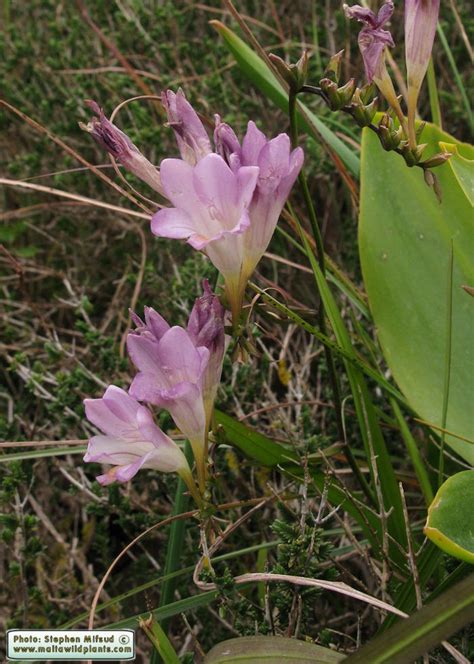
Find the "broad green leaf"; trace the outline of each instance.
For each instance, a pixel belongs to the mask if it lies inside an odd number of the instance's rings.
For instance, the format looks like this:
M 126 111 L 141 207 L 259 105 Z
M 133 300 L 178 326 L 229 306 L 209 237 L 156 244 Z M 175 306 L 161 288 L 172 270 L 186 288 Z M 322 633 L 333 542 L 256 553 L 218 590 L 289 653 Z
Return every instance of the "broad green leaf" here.
M 368 130 L 364 130 L 362 146 L 361 201 L 359 228 L 359 244 L 363 276 L 374 321 L 385 357 L 395 379 L 410 405 L 424 420 L 466 438 L 472 437 L 474 414 L 471 401 L 474 388 L 474 347 L 471 340 L 474 318 L 474 301 L 461 287 L 474 283 L 472 256 L 474 242 L 472 209 L 449 163 L 435 169 L 442 191 L 442 204 L 438 202 L 432 190 L 425 184 L 421 168 L 408 168 L 399 154 L 384 152 L 377 137 Z M 427 155 L 440 151 L 438 141 L 454 143 L 454 139 L 432 125 L 427 125 L 421 139 L 428 144 Z M 446 442 L 468 462 L 474 463 L 474 446 L 447 434 Z M 442 421 L 446 381 L 446 361 L 449 333 L 451 331 L 451 350 L 446 423 Z M 452 298 L 452 318 L 448 327 L 448 292 L 451 245 L 453 249 Z M 474 155 L 474 149 L 462 144 L 463 155 Z
M 474 205 L 474 158 L 469 158 L 460 153 L 458 145 L 442 142 L 439 143 L 443 151 L 451 153 L 453 156 L 449 159 L 448 163 L 459 183 L 465 195 L 468 199 L 471 205 Z
M 230 29 L 219 21 L 211 21 L 213 26 L 223 38 L 226 44 L 242 71 L 249 79 L 264 95 L 275 103 L 278 107 L 286 112 L 288 111 L 288 95 L 266 63 L 242 40 Z M 304 105 L 300 103 L 299 120 L 302 129 L 310 134 L 318 141 L 322 138 L 336 153 L 354 175 L 358 176 L 360 168 L 358 156 L 340 139 L 315 115 Z
M 205 657 L 204 664 L 230 664 L 234 663 L 251 664 L 274 664 L 278 662 L 282 664 L 335 664 L 345 659 L 345 655 L 336 652 L 327 648 L 298 640 L 272 636 L 251 636 L 231 639 L 218 644 Z
M 438 491 L 428 510 L 428 516 L 424 531 L 425 535 L 442 550 L 455 557 L 470 563 L 474 565 L 474 470 L 467 470 L 454 475 L 444 482 Z
M 349 664 L 405 664 L 416 661 L 422 655 L 467 625 L 474 621 L 474 574 L 471 575 L 441 595 L 438 600 L 424 607 L 405 620 L 401 620 L 392 628 L 374 639 L 356 653 L 343 660 Z

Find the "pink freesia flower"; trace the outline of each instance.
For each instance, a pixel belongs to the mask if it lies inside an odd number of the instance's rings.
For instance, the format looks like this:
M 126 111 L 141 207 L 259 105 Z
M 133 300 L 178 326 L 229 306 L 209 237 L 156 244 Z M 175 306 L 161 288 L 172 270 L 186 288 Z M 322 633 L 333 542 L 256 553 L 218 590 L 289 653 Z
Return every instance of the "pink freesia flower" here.
M 128 335 L 127 346 L 130 357 L 139 371 L 130 388 L 130 394 L 135 398 L 167 409 L 171 414 L 177 426 L 190 441 L 203 440 L 205 436 L 205 427 L 206 421 L 202 395 L 202 379 L 209 357 L 209 350 L 204 347 L 196 348 L 187 332 L 181 327 L 176 326 L 168 329 L 159 339 L 153 338 L 147 334 L 138 334 L 134 332 Z
M 249 227 L 242 236 L 242 264 L 239 279 L 232 283 L 233 295 L 241 303 L 246 284 L 269 244 L 284 205 L 303 164 L 304 154 L 301 148 L 291 149 L 290 140 L 287 134 L 283 133 L 270 140 L 258 129 L 254 122 L 250 121 L 241 146 L 233 130 L 216 115 L 215 142 L 218 150 L 234 172 L 244 167 L 258 167 L 258 180 L 248 210 L 250 221 Z
M 176 94 L 170 90 L 163 92 L 161 96 L 163 105 L 168 115 L 168 124 L 174 131 L 180 152 L 183 160 L 194 166 L 199 160 L 212 152 L 211 143 L 202 123 L 197 114 L 191 105 L 187 100 L 181 88 Z
M 87 102 L 96 115 L 87 125 L 80 123 L 81 128 L 89 132 L 96 142 L 104 148 L 128 170 L 137 177 L 145 182 L 156 191 L 163 195 L 159 171 L 139 150 L 131 141 L 127 135 L 106 118 L 102 110 L 96 102 L 92 101 Z
M 230 296 L 241 279 L 245 257 L 242 235 L 250 225 L 250 220 L 248 210 L 258 178 L 258 168 L 251 166 L 244 166 L 233 171 L 222 157 L 216 154 L 208 154 L 193 167 L 185 161 L 174 159 L 165 159 L 161 165 L 161 176 L 164 192 L 175 207 L 161 210 L 153 216 L 151 226 L 152 232 L 158 236 L 179 239 L 186 239 L 193 248 L 204 251 L 223 276 Z
M 191 442 L 201 482 L 204 476 L 207 439 L 215 398 L 221 375 L 226 343 L 224 328 L 224 309 L 205 279 L 203 285 L 204 294 L 197 299 L 191 312 L 186 330 L 180 327 L 171 327 L 160 314 L 150 307 L 144 307 L 144 321 L 132 312 L 136 329 L 128 335 L 127 345 L 130 356 L 139 371 L 129 391 L 135 398 L 163 407 L 170 412 L 177 426 Z
M 152 232 L 158 236 L 187 240 L 189 244 L 207 255 L 224 277 L 227 294 L 232 309 L 234 323 L 238 322 L 246 283 L 267 247 L 284 204 L 303 162 L 303 153 L 300 147 L 291 152 L 289 138 L 285 133 L 269 141 L 251 121 L 242 145 L 231 128 L 220 121 L 218 115 L 214 139 L 217 154 L 210 153 L 210 142 L 202 124 L 182 92 L 175 94 L 168 91 L 164 96 L 170 124 L 174 129 L 177 122 L 180 130 L 175 130 L 183 160 L 163 160 L 161 167 L 161 175 L 164 192 L 175 207 L 157 212 L 152 220 Z
M 147 323 L 143 328 L 136 330 L 128 335 L 127 346 L 130 357 L 139 371 L 133 380 L 129 391 L 134 398 L 159 406 L 169 411 L 180 431 L 189 439 L 196 463 L 200 488 L 204 489 L 206 468 L 205 457 L 208 430 L 203 391 L 203 381 L 209 359 L 209 350 L 203 346 L 196 348 L 187 331 L 178 326 L 166 328 L 160 324 L 163 319 L 155 312 L 149 309 L 145 314 Z M 153 324 L 158 318 L 162 320 L 158 326 Z
M 155 374 L 155 368 L 144 359 L 144 354 L 149 353 L 154 354 L 155 361 L 162 364 L 164 356 L 166 365 L 167 359 L 160 350 L 159 345 L 165 336 L 171 329 L 175 330 L 174 335 L 180 337 L 188 354 L 182 357 L 183 362 L 191 357 L 197 363 L 196 357 L 199 356 L 199 367 L 198 374 L 188 374 L 189 381 L 199 386 L 201 390 L 207 422 L 210 420 L 217 390 L 220 381 L 226 343 L 226 336 L 224 332 L 224 319 L 225 311 L 218 298 L 213 292 L 207 280 L 203 280 L 203 295 L 196 300 L 190 315 L 186 331 L 178 327 L 172 328 L 162 316 L 151 307 L 144 307 L 144 321 L 132 311 L 131 316 L 137 328 L 130 333 L 128 340 L 128 348 L 133 361 L 143 374 Z M 156 395 L 156 387 L 162 388 L 163 379 L 157 378 L 149 390 L 148 382 L 152 383 L 153 379 L 150 375 L 149 380 L 143 376 L 134 382 L 131 389 L 140 399 L 166 407 L 163 394 Z M 190 349 L 189 341 L 194 346 L 195 352 Z M 187 371 L 191 368 L 192 362 L 188 362 Z M 186 434 L 191 430 L 188 425 Z M 164 341 L 168 342 L 169 334 Z
M 370 84 L 377 76 L 383 66 L 385 46 L 394 47 L 393 39 L 389 31 L 383 29 L 383 27 L 390 19 L 394 10 L 394 6 L 392 0 L 387 0 L 382 6 L 377 14 L 367 8 L 357 5 L 352 6 L 344 5 L 345 14 L 348 18 L 356 20 L 364 24 L 358 38 L 359 47 L 363 58 L 367 80 Z
M 115 481 L 122 482 L 129 481 L 142 468 L 152 468 L 165 472 L 175 472 L 181 475 L 188 485 L 193 483 L 189 466 L 184 455 L 178 446 L 156 426 L 149 410 L 120 388 L 110 385 L 101 399 L 85 399 L 84 403 L 87 419 L 104 433 L 90 438 L 84 461 L 110 464 L 114 465 L 106 474 L 96 477 L 101 484 L 107 485 Z
M 408 111 L 408 122 L 411 145 L 416 145 L 415 126 L 416 107 L 421 86 L 426 73 L 431 55 L 438 19 L 440 4 L 440 0 L 405 0 L 405 50 L 408 85 L 408 97 L 407 101 Z

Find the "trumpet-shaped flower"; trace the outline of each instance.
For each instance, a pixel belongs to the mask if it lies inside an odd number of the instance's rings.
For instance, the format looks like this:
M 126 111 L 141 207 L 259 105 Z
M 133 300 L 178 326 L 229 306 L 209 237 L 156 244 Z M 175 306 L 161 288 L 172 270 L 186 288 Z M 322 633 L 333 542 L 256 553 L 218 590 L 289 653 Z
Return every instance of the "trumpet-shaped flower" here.
M 437 24 L 440 5 L 440 0 L 405 0 L 405 51 L 408 85 L 408 96 L 407 100 L 410 141 L 412 146 L 416 145 L 415 126 L 416 105 L 423 80 L 425 76 L 431 55 Z
M 187 332 L 181 327 L 176 326 L 168 329 L 159 339 L 153 338 L 149 335 L 134 332 L 128 335 L 127 346 L 130 357 L 139 371 L 134 379 L 130 388 L 130 394 L 135 398 L 164 408 L 170 412 L 177 426 L 192 443 L 202 444 L 206 434 L 206 421 L 202 391 L 202 380 L 209 358 L 209 350 L 204 347 L 196 348 Z
M 124 391 L 116 386 L 109 386 L 101 399 L 85 399 L 84 404 L 87 418 L 104 433 L 90 438 L 84 461 L 111 464 L 113 466 L 106 474 L 96 477 L 101 484 L 107 485 L 115 481 L 122 482 L 128 481 L 142 468 L 152 468 L 165 472 L 175 472 L 181 475 L 188 485 L 194 490 L 190 469 L 185 457 L 179 447 L 157 427 L 149 410 Z
M 207 280 L 203 280 L 203 295 L 196 300 L 189 318 L 186 331 L 181 328 L 174 328 L 176 336 L 176 330 L 182 330 L 179 334 L 189 357 L 196 360 L 196 353 L 201 358 L 198 374 L 188 374 L 188 380 L 198 386 L 204 407 L 206 426 L 206 434 L 208 428 L 221 375 L 226 343 L 226 336 L 224 332 L 224 317 L 225 311 L 218 298 L 213 292 Z M 144 357 L 145 353 L 151 354 L 163 371 L 162 363 L 168 359 L 160 352 L 159 345 L 163 338 L 171 329 L 168 323 L 160 314 L 150 307 L 144 307 L 144 321 L 133 312 L 130 313 L 137 328 L 128 336 L 128 348 L 132 359 L 143 375 L 137 377 L 130 390 L 139 398 L 169 408 L 169 404 L 162 392 L 163 378 L 156 375 L 155 368 Z M 196 432 L 188 425 L 185 431 L 176 420 L 177 425 L 190 437 Z M 201 408 L 197 407 L 199 414 L 195 419 L 199 429 L 197 436 L 200 437 Z M 194 345 L 195 353 L 190 349 L 189 342 Z M 202 356 L 206 356 L 207 349 L 207 362 L 201 361 Z M 188 372 L 193 362 L 188 362 L 187 368 Z M 187 361 L 183 355 L 181 359 L 183 363 Z M 172 410 L 178 410 L 176 404 Z M 159 389 L 158 396 L 155 388 Z
M 173 204 L 173 208 L 163 209 L 154 215 L 151 226 L 152 232 L 158 236 L 179 239 L 186 239 L 193 248 L 204 251 L 224 277 L 228 290 L 234 292 L 236 284 L 240 283 L 245 258 L 242 235 L 251 225 L 248 209 L 256 186 L 259 170 L 254 166 L 243 166 L 233 171 L 222 157 L 216 154 L 208 154 L 194 166 L 182 160 L 166 159 L 161 163 L 161 178 L 165 194 Z
M 268 245 L 284 204 L 303 162 L 303 152 L 300 147 L 291 152 L 289 138 L 285 133 L 269 141 L 251 121 L 241 146 L 232 129 L 217 116 L 214 140 L 217 153 L 210 153 L 210 143 L 201 122 L 181 92 L 175 94 L 168 91 L 164 96 L 171 126 L 179 125 L 179 131 L 175 130 L 183 160 L 164 160 L 161 166 L 161 175 L 164 192 L 175 207 L 157 212 L 152 219 L 152 232 L 158 236 L 187 240 L 189 244 L 207 255 L 224 277 L 227 295 L 232 308 L 234 323 L 238 321 L 246 284 Z
M 104 148 L 128 170 L 137 177 L 145 182 L 156 191 L 163 195 L 159 171 L 139 150 L 132 142 L 127 135 L 106 118 L 102 110 L 97 103 L 89 100 L 88 104 L 96 115 L 87 125 L 80 122 L 80 127 L 89 132 L 96 142 Z
M 273 234 L 283 207 L 303 164 L 304 154 L 301 148 L 291 149 L 289 137 L 283 133 L 270 140 L 258 129 L 254 122 L 250 121 L 241 146 L 232 129 L 216 116 L 215 142 L 218 150 L 235 172 L 244 167 L 257 167 L 259 173 L 257 183 L 248 210 L 250 223 L 242 238 L 242 265 L 238 282 L 234 286 L 234 296 L 241 302 L 246 283 L 266 250 Z

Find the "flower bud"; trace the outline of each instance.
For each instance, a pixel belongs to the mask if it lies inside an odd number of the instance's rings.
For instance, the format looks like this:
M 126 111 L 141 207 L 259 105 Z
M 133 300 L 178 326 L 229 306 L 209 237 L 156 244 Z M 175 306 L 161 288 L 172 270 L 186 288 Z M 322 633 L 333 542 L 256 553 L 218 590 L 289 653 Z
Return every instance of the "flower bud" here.
M 342 106 L 349 104 L 353 97 L 356 87 L 355 79 L 352 78 L 344 85 L 338 88 L 338 95 Z
M 286 81 L 290 89 L 294 94 L 298 93 L 305 84 L 307 78 L 309 57 L 306 49 L 296 64 L 288 64 L 280 57 L 274 54 L 270 54 L 269 58 L 282 78 Z
M 447 152 L 441 152 L 434 155 L 428 159 L 422 162 L 421 165 L 426 169 L 430 169 L 444 164 L 451 158 L 453 153 Z
M 359 126 L 365 127 L 370 125 L 376 113 L 378 105 L 378 99 L 376 96 L 369 105 L 364 104 L 361 97 L 361 92 L 359 88 L 357 88 L 354 93 L 351 104 L 352 114 Z
M 160 173 L 156 167 L 150 162 L 145 157 L 132 142 L 129 137 L 111 122 L 105 115 L 103 111 L 95 101 L 89 100 L 86 102 L 96 115 L 88 124 L 79 123 L 80 127 L 91 134 L 93 138 L 99 145 L 107 150 L 109 154 L 119 161 L 126 169 L 145 182 L 156 191 L 163 195 L 163 189 L 161 185 Z
M 416 143 L 415 126 L 416 107 L 421 86 L 426 73 L 430 58 L 434 40 L 438 18 L 440 4 L 440 0 L 405 0 L 405 56 L 407 72 L 408 92 L 407 101 L 410 144 L 412 149 Z
M 329 62 L 325 70 L 324 74 L 324 78 L 327 78 L 336 83 L 339 83 L 341 71 L 341 66 L 344 50 L 341 50 L 330 58 Z
M 356 87 L 354 79 L 350 79 L 344 86 L 338 87 L 337 83 L 327 78 L 320 79 L 320 88 L 325 94 L 329 106 L 332 111 L 338 111 L 350 102 L 354 94 Z
M 341 107 L 340 99 L 338 93 L 338 87 L 336 83 L 328 78 L 324 78 L 320 80 L 320 85 L 321 89 L 325 94 L 327 98 L 330 109 L 334 111 L 339 110 Z

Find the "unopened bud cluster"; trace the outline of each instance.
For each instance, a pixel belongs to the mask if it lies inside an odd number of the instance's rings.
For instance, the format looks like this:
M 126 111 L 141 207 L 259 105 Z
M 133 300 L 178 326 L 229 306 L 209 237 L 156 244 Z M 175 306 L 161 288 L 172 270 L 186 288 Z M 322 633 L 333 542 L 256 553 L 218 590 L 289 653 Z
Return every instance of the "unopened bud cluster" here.
M 301 91 L 306 82 L 308 71 L 309 54 L 305 50 L 300 59 L 294 64 L 288 64 L 278 56 L 271 54 L 269 56 L 276 70 L 288 85 L 290 89 L 290 91 L 296 94 Z

